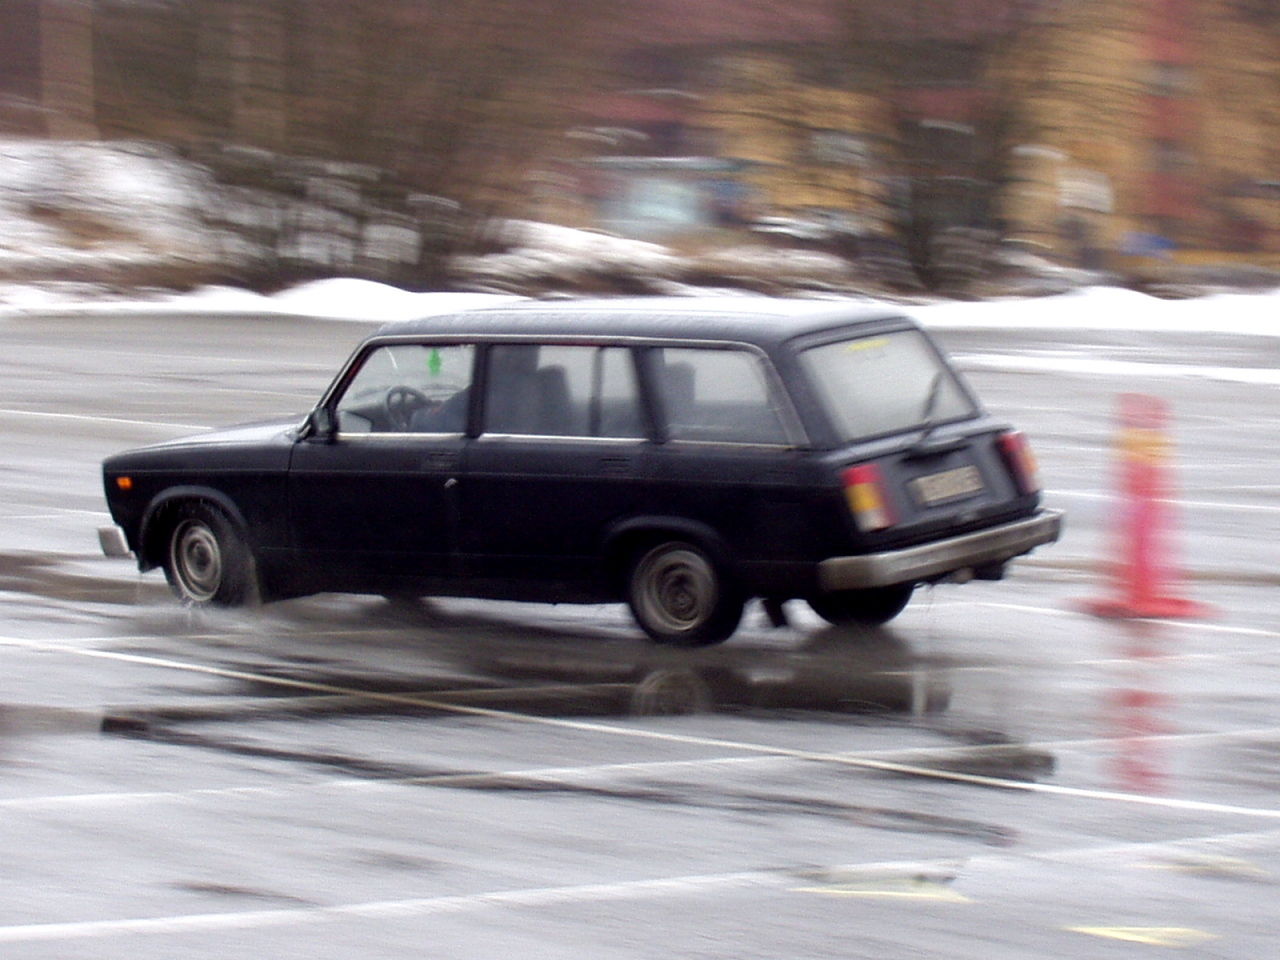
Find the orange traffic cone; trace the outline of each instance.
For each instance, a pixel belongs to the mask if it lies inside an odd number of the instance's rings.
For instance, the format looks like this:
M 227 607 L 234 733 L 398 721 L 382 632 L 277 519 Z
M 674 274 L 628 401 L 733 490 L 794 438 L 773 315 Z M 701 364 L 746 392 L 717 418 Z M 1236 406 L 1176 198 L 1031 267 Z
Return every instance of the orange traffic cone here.
M 1098 616 L 1116 618 L 1179 618 L 1207 616 L 1210 609 L 1176 593 L 1175 581 L 1180 580 L 1172 562 L 1169 540 L 1172 534 L 1171 503 L 1172 488 L 1168 478 L 1168 406 L 1161 398 L 1128 392 L 1119 397 L 1120 428 L 1118 438 L 1120 498 L 1114 526 L 1119 542 L 1119 557 L 1113 566 L 1114 597 L 1084 601 L 1085 610 Z

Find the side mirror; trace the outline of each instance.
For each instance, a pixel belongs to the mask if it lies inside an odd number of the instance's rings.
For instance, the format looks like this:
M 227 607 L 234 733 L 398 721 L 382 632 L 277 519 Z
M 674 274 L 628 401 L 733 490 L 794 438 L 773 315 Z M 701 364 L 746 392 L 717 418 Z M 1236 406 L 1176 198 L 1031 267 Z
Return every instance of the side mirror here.
M 332 442 L 336 435 L 336 423 L 331 410 L 326 407 L 317 407 L 309 415 L 305 424 L 303 439 L 314 440 L 322 442 Z

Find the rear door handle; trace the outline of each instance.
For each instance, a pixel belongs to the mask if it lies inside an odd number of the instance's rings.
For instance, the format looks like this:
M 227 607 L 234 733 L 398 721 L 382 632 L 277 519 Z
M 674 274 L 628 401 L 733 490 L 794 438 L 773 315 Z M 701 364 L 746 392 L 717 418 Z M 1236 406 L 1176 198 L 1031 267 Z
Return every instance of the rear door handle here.
M 607 475 L 625 475 L 631 473 L 634 462 L 634 458 L 622 456 L 601 457 L 599 464 L 601 473 Z

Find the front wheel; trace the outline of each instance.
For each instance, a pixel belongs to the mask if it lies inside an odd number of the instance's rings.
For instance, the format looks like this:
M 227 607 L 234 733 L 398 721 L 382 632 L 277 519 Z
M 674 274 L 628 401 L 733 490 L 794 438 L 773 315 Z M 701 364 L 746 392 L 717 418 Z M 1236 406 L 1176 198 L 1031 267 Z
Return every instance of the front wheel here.
M 189 503 L 179 507 L 170 529 L 164 561 L 166 578 L 176 595 L 184 602 L 193 605 L 239 606 L 247 602 L 251 596 L 252 564 L 249 549 L 226 516 L 218 509 L 204 503 Z
M 724 641 L 734 632 L 742 616 L 744 600 L 716 564 L 703 550 L 687 542 L 672 541 L 659 544 L 641 555 L 631 568 L 627 586 L 628 601 L 635 620 L 649 637 L 659 643 L 687 647 L 711 645 Z
M 905 608 L 913 593 L 914 584 L 898 584 L 893 586 L 861 589 L 852 589 L 814 595 L 808 599 L 809 606 L 823 619 L 834 625 L 880 625 L 892 620 Z

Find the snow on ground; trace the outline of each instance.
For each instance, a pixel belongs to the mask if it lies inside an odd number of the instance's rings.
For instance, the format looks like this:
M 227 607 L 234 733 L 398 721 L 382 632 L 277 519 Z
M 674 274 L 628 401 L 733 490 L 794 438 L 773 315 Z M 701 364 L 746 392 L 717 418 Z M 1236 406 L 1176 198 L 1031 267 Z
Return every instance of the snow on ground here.
M 179 162 L 169 151 L 154 145 L 3 139 L 0 148 L 0 266 L 55 260 L 116 259 L 126 260 L 180 254 L 193 258 L 201 249 L 200 204 L 209 187 L 196 168 Z
M 521 299 L 513 295 L 458 292 L 410 292 L 384 284 L 359 279 L 337 278 L 303 284 L 269 296 L 238 288 L 208 286 L 183 295 L 153 291 L 131 299 L 81 286 L 70 289 L 55 287 L 0 287 L 0 318 L 43 314 L 78 315 L 173 314 L 215 316 L 297 316 L 328 320 L 383 323 L 479 308 Z
M 188 258 L 208 255 L 199 210 L 212 188 L 205 175 L 164 149 L 149 145 L 0 140 L 0 275 L 22 278 L 21 266 L 53 261 L 68 266 L 144 258 Z M 0 285 L 0 317 L 56 311 L 82 313 L 176 312 L 210 315 L 290 315 L 385 322 L 509 302 L 515 295 L 467 293 L 414 293 L 367 280 L 334 279 L 305 284 L 270 296 L 224 287 L 205 288 L 182 296 L 156 290 L 128 294 L 86 284 Z M 1078 329 L 1280 336 L 1280 289 L 1269 294 L 1217 294 L 1172 302 L 1119 288 L 1086 287 L 1052 297 L 936 303 L 909 308 L 925 325 L 936 328 Z M 673 294 L 696 295 L 726 292 L 702 290 L 681 281 L 682 258 L 658 244 L 531 221 L 509 221 L 502 236 L 507 252 L 459 259 L 479 285 L 500 287 L 514 279 L 540 279 L 550 290 L 579 276 L 641 276 Z M 803 252 L 750 247 L 716 252 L 712 274 L 725 276 L 819 276 L 832 265 Z
M 269 296 L 229 287 L 206 287 L 187 294 L 148 292 L 129 299 L 85 285 L 34 287 L 0 286 L 0 317 L 37 313 L 49 310 L 91 313 L 178 312 L 185 314 L 283 314 L 382 322 L 489 306 L 521 299 L 516 295 L 455 292 L 416 293 L 368 280 L 336 278 L 303 284 Z M 1120 330 L 1280 337 L 1280 290 L 1256 294 L 1216 294 L 1181 300 L 1165 300 L 1120 288 L 1089 288 L 1065 294 L 1036 298 L 1014 298 L 984 301 L 943 301 L 904 308 L 928 327 L 940 329 Z M 867 303 L 863 297 L 849 302 Z
M 54 261 L 65 266 L 99 263 L 135 258 L 200 257 L 208 247 L 198 211 L 212 189 L 205 176 L 162 148 L 145 145 L 2 140 L 0 154 L 0 275 L 23 278 L 22 266 Z M 127 293 L 82 283 L 0 286 L 0 317 L 46 313 L 103 314 L 145 312 L 208 315 L 284 315 L 383 322 L 488 306 L 517 299 L 513 294 L 414 293 L 372 281 L 333 279 L 304 284 L 270 296 L 224 287 L 207 287 L 182 296 L 158 290 Z M 1075 329 L 1280 336 L 1280 289 L 1269 294 L 1216 294 L 1173 302 L 1118 288 L 1083 287 L 1070 293 L 1047 297 L 935 303 L 909 308 L 924 323 L 932 328 Z M 530 221 L 508 221 L 503 231 L 507 252 L 461 259 L 479 285 L 501 287 L 514 278 L 537 278 L 550 290 L 584 276 L 635 275 L 682 296 L 714 293 L 681 282 L 681 258 L 662 245 Z M 817 276 L 830 266 L 808 254 L 751 247 L 718 251 L 711 274 L 724 276 Z
M 1280 338 L 1280 290 L 1265 294 L 1217 294 L 1182 300 L 1163 300 L 1133 291 L 1116 288 L 1089 288 L 1067 294 L 1042 298 L 936 303 L 912 310 L 925 326 L 935 329 L 967 329 L 1105 330 L 1159 333 L 1226 335 Z M 1049 372 L 1118 378 L 1155 377 L 1166 379 L 1187 377 L 1253 385 L 1280 386 L 1280 369 L 1270 365 L 1221 367 L 1204 364 L 1169 364 L 1097 357 L 1045 356 L 986 354 L 955 356 L 962 369 L 1019 372 Z
M 565 282 L 587 275 L 608 275 L 617 273 L 662 278 L 678 274 L 679 259 L 667 248 L 658 244 L 618 237 L 597 231 L 584 230 L 531 221 L 512 220 L 506 222 L 498 238 L 510 248 L 504 253 L 454 257 L 454 269 L 477 282 L 503 282 L 545 280 Z
M 337 278 L 299 285 L 271 296 L 228 287 L 208 287 L 183 295 L 153 293 L 144 299 L 110 299 L 89 285 L 70 285 L 54 289 L 30 287 L 0 287 L 0 321 L 17 316 L 68 315 L 178 314 L 184 316 L 302 316 L 328 321 L 388 322 L 493 306 L 522 299 L 512 295 L 457 292 L 411 292 L 372 281 Z M 1090 288 L 1063 295 L 974 302 L 936 302 L 907 309 L 929 329 L 1121 330 L 1160 333 L 1227 335 L 1280 338 L 1280 290 L 1265 294 L 1218 294 L 1172 302 L 1117 288 Z M 1220 368 L 1203 365 L 1158 364 L 1101 358 L 1012 355 L 964 355 L 956 358 L 965 369 L 1049 371 L 1121 378 L 1137 376 L 1195 377 L 1258 385 L 1280 386 L 1280 370 L 1270 366 Z
M 1195 364 L 1176 364 L 1074 357 L 1051 357 L 1019 355 L 976 355 L 956 354 L 952 357 L 960 368 L 966 371 L 982 370 L 1026 373 L 1043 372 L 1100 377 L 1125 378 L 1145 377 L 1166 379 L 1179 378 L 1203 379 L 1249 385 L 1280 386 L 1280 369 L 1273 367 L 1224 367 Z
M 1138 331 L 1280 336 L 1280 290 L 1265 294 L 1216 294 L 1181 300 L 1164 300 L 1122 288 L 1087 288 L 1075 292 L 1042 298 L 937 303 L 912 310 L 923 322 L 936 328 L 1129 330 Z
M 495 305 L 520 299 L 513 295 L 458 292 L 436 292 L 414 293 L 374 281 L 335 278 L 307 283 L 261 299 L 272 310 L 331 319 L 355 319 L 388 322 L 422 316 L 445 314 Z M 228 294 L 243 293 L 223 289 L 218 297 L 210 296 L 215 301 Z

